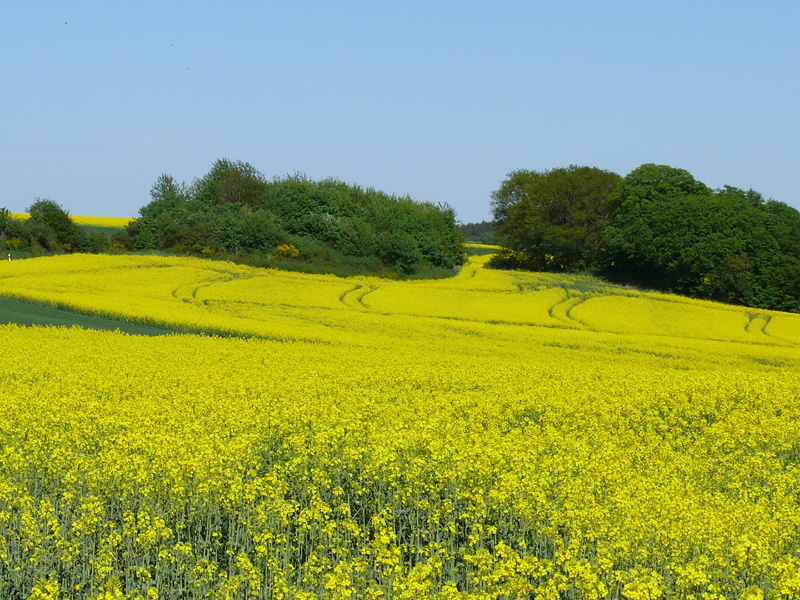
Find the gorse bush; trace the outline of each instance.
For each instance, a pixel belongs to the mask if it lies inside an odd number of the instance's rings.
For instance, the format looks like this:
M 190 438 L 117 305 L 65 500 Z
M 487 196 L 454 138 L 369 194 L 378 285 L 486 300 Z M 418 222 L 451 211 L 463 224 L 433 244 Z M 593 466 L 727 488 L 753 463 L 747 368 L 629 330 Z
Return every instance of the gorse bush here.
M 282 244 L 275 249 L 276 254 L 282 258 L 299 258 L 299 252 L 295 246 L 288 244 Z
M 404 275 L 434 267 L 446 272 L 463 263 L 463 250 L 453 211 L 450 207 L 395 196 L 330 179 L 315 182 L 299 175 L 268 181 L 249 164 L 222 159 L 215 162 L 210 172 L 189 186 L 177 183 L 170 175 L 161 175 L 151 189 L 151 202 L 140 210 L 140 217 L 127 226 L 127 242 L 133 250 L 159 249 L 178 252 L 200 253 L 203 248 L 214 248 L 216 255 L 245 260 L 252 255 L 272 254 L 284 259 L 275 248 L 290 244 L 298 249 L 299 262 L 325 261 L 333 271 L 338 266 L 369 265 L 367 269 L 376 273 L 391 268 Z

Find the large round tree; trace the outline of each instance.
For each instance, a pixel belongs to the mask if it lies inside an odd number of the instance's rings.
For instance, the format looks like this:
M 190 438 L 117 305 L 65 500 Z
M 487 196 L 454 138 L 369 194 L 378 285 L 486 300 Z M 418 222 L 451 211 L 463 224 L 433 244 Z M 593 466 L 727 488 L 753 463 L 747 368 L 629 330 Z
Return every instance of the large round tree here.
M 30 219 L 31 224 L 43 224 L 50 228 L 59 244 L 67 247 L 73 244 L 76 238 L 77 228 L 66 210 L 53 200 L 37 198 L 27 209 Z
M 572 166 L 541 172 L 522 170 L 511 172 L 492 196 L 493 215 L 497 228 L 497 242 L 512 251 L 498 257 L 494 264 L 542 270 L 582 270 L 596 267 L 600 258 L 603 229 L 609 224 L 610 201 L 623 179 L 615 173 L 592 167 Z

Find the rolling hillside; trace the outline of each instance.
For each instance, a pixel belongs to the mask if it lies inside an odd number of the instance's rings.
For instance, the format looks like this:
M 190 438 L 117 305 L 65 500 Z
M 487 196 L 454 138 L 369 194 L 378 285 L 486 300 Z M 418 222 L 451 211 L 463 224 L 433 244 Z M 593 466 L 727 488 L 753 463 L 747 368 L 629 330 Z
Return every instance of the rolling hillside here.
M 185 257 L 64 255 L 0 264 L 0 295 L 186 333 L 150 337 L 76 328 L 0 325 L 4 356 L 0 364 L 0 597 L 99 598 L 460 598 L 790 598 L 800 596 L 800 315 L 748 309 L 612 286 L 584 277 L 486 270 L 483 256 L 473 256 L 457 277 L 448 280 L 410 281 L 306 275 Z
M 391 344 L 397 331 L 428 336 L 441 329 L 457 327 L 479 328 L 482 336 L 506 335 L 572 337 L 580 330 L 585 341 L 615 339 L 621 344 L 642 343 L 738 342 L 762 347 L 791 348 L 800 343 L 800 316 L 633 290 L 582 276 L 490 270 L 483 268 L 488 256 L 473 256 L 455 279 L 400 282 L 376 278 L 346 278 L 250 268 L 229 263 L 178 257 L 73 255 L 4 263 L 0 275 L 2 296 L 31 300 L 109 318 L 230 335 L 251 335 L 276 339 L 300 339 L 344 343 L 356 335 L 369 335 L 375 344 L 389 325 Z M 547 334 L 530 328 L 552 329 Z

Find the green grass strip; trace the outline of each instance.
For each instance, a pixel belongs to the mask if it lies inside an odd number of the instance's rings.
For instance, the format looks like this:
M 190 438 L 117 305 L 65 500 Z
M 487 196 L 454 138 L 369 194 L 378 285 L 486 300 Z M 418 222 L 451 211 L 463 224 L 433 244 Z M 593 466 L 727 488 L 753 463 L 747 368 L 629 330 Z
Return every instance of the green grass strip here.
M 15 299 L 0 297 L 0 324 L 7 324 L 11 323 L 27 326 L 79 326 L 86 329 L 108 330 L 112 331 L 119 330 L 128 334 L 153 336 L 177 333 L 170 329 L 115 320 L 107 318 L 82 314 L 65 310 L 42 304 L 27 302 Z
M 124 231 L 124 228 L 110 227 L 99 226 L 89 225 L 78 225 L 78 228 L 83 230 L 87 234 L 97 233 L 101 233 L 107 237 L 110 241 L 117 233 Z

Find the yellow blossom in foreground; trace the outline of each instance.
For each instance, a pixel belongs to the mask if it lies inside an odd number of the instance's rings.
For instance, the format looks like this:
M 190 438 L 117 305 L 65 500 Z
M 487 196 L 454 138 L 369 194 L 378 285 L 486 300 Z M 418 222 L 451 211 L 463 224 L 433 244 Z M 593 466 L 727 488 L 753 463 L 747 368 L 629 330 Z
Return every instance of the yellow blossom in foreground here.
M 139 600 L 198 598 L 791 598 L 800 595 L 800 360 L 798 316 L 636 292 L 579 277 L 487 271 L 476 257 L 452 280 L 406 282 L 293 274 L 183 258 L 78 256 L 15 261 L 0 269 L 1 293 L 97 313 L 220 334 L 146 337 L 79 329 L 0 327 L 0 598 L 127 598 Z

